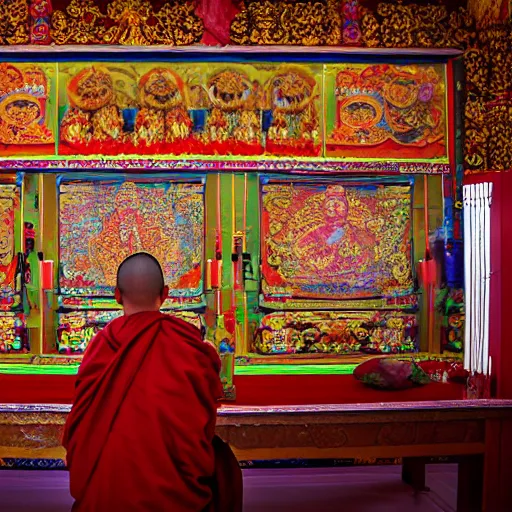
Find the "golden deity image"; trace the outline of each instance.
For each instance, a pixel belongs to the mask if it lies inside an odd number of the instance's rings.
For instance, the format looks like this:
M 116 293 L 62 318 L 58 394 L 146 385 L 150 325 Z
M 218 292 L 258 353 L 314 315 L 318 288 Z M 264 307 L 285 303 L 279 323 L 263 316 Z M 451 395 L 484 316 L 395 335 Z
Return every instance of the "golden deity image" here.
M 50 145 L 49 151 L 53 151 L 54 136 L 46 124 L 49 93 L 48 80 L 44 70 L 40 66 L 28 65 L 16 65 L 4 63 L 0 63 L 0 144 L 8 146 L 37 146 L 37 151 L 46 154 L 48 151 L 40 146 Z M 31 152 L 30 148 L 17 150 L 16 154 L 23 152 Z
M 149 145 L 156 143 L 172 143 L 190 138 L 192 128 L 192 121 L 187 111 L 185 93 L 185 85 L 180 77 L 169 69 L 157 68 L 148 72 L 140 79 L 138 87 L 138 99 L 140 109 L 137 114 L 135 126 L 136 142 L 144 142 Z
M 413 292 L 411 260 L 410 227 L 411 190 L 409 186 L 360 185 L 290 183 L 292 184 L 264 184 L 262 217 L 264 241 L 263 276 L 263 291 L 266 296 L 284 296 L 300 298 L 356 299 L 404 296 Z
M 447 130 L 445 69 L 443 65 L 411 65 L 407 66 L 344 64 L 330 67 L 327 71 L 327 85 L 328 93 L 326 97 L 327 143 L 326 147 L 328 156 L 371 158 L 447 159 L 446 134 Z
M 86 67 L 69 80 L 66 89 L 69 102 L 69 108 L 60 124 L 60 139 L 72 146 L 91 146 L 91 148 L 99 148 L 103 145 L 115 142 L 123 142 L 125 136 L 123 131 L 124 121 L 119 108 L 116 103 L 116 97 L 112 77 L 106 68 L 99 66 Z
M 266 85 L 267 101 L 270 105 L 270 110 L 272 119 L 267 134 L 266 147 L 267 153 L 306 156 L 318 156 L 321 152 L 319 120 L 319 115 L 317 101 L 319 97 L 318 85 L 315 77 L 304 68 L 287 66 L 279 71 Z
M 245 73 L 235 70 L 224 70 L 213 75 L 207 82 L 207 93 L 212 107 L 206 123 L 206 129 L 203 134 L 206 150 L 216 153 L 237 154 L 261 154 L 263 150 L 261 138 L 262 134 L 259 98 L 260 84 L 256 81 L 251 81 Z

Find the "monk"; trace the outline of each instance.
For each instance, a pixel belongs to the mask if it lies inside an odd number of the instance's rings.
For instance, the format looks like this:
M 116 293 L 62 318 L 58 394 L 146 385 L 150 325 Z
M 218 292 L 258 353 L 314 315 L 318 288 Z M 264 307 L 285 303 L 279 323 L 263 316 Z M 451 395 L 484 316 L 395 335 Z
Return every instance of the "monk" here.
M 92 341 L 86 352 L 78 374 L 75 400 L 65 428 L 64 440 L 70 477 L 70 489 L 75 502 L 73 510 L 79 512 L 185 512 L 233 512 L 241 510 L 241 473 L 229 447 L 214 436 L 217 406 L 222 390 L 219 376 L 220 360 L 213 345 L 202 340 L 198 329 L 182 320 L 160 313 L 160 307 L 168 295 L 160 265 L 156 259 L 146 253 L 138 253 L 127 258 L 118 269 L 115 297 L 124 310 L 124 315 L 110 322 Z

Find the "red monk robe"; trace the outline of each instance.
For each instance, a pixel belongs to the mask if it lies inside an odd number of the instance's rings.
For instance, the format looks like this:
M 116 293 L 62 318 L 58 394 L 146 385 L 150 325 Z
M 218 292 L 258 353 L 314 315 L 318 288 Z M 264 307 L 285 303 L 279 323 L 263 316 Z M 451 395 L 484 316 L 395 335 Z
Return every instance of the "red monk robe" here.
M 155 311 L 121 317 L 113 321 L 93 339 L 86 353 L 78 375 L 75 402 L 66 425 L 64 440 L 70 474 L 71 493 L 76 501 L 73 510 L 79 512 L 151 512 L 210 511 L 219 508 L 213 504 L 215 461 L 213 443 L 218 399 L 223 395 L 219 377 L 220 361 L 214 347 L 202 341 L 198 329 L 181 320 Z M 227 487 L 222 478 L 216 489 Z

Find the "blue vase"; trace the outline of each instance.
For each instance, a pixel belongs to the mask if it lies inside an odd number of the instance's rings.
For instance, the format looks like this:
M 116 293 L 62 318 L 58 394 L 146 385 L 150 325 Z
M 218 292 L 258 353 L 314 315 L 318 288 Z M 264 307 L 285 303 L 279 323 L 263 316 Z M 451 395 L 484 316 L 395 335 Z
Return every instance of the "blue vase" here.
M 197 132 L 201 132 L 204 130 L 206 123 L 208 113 L 208 109 L 191 109 L 190 113 L 193 124 L 193 131 Z
M 264 110 L 262 113 L 262 129 L 264 132 L 268 132 L 268 131 L 271 126 L 273 119 L 273 114 L 272 110 Z
M 135 125 L 138 109 L 136 108 L 128 108 L 122 110 L 122 114 L 124 123 L 123 130 L 126 132 L 133 132 L 135 129 Z

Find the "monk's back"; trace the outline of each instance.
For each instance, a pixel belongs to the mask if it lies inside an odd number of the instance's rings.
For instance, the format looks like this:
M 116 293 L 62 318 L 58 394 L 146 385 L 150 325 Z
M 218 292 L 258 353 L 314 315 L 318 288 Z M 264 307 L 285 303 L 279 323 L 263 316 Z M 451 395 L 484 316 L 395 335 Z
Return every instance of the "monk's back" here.
M 67 430 L 72 495 L 76 498 L 75 510 L 82 512 L 141 511 L 201 511 L 210 507 L 212 496 L 211 490 L 215 464 L 212 443 L 215 427 L 216 403 L 222 392 L 218 375 L 219 361 L 213 348 L 201 340 L 198 330 L 181 320 L 154 312 L 121 317 L 110 324 L 94 341 L 78 380 L 76 401 Z

